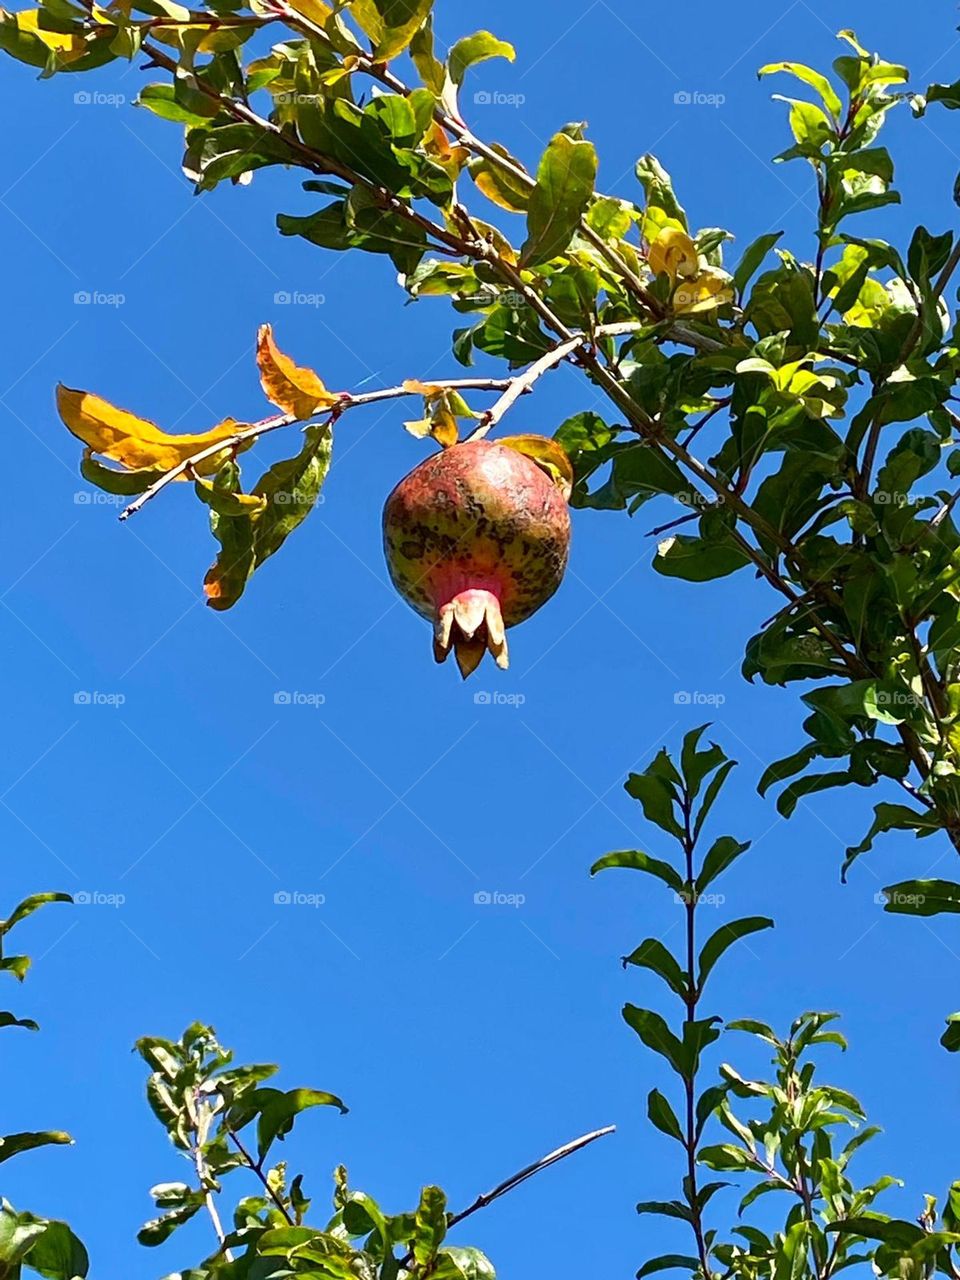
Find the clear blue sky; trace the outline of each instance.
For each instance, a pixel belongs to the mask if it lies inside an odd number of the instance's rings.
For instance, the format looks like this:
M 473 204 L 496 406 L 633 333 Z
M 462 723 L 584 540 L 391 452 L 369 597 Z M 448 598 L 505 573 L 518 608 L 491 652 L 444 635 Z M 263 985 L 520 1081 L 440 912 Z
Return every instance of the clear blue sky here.
M 571 569 L 557 599 L 512 637 L 510 673 L 485 669 L 467 685 L 430 659 L 428 629 L 386 586 L 378 536 L 381 501 L 419 455 L 396 404 L 345 419 L 323 505 L 224 618 L 203 607 L 198 588 L 213 545 L 189 491 L 171 491 L 123 528 L 112 506 L 79 503 L 78 450 L 53 413 L 53 384 L 62 378 L 182 431 L 264 412 L 251 354 L 257 323 L 273 321 L 280 343 L 341 389 L 457 370 L 447 346 L 455 319 L 442 301 L 407 307 L 384 259 L 332 256 L 274 232 L 274 213 L 311 208 L 293 172 L 262 172 L 250 187 L 194 198 L 181 172 L 178 129 L 129 106 L 143 75 L 123 68 L 36 84 L 31 69 L 4 61 L 0 96 L 6 126 L 0 184 L 6 316 L 0 410 L 7 462 L 2 640 L 6 673 L 2 770 L 3 905 L 37 888 L 125 895 L 124 905 L 51 908 L 21 934 L 39 962 L 29 983 L 3 1000 L 43 1022 L 42 1037 L 3 1037 L 0 1131 L 62 1125 L 78 1138 L 75 1149 L 38 1152 L 5 1166 L 2 1191 L 18 1205 L 68 1218 L 90 1245 L 99 1274 L 145 1279 L 196 1261 L 210 1240 L 201 1220 L 153 1257 L 134 1243 L 152 1184 L 186 1175 L 143 1102 L 143 1070 L 129 1049 L 140 1033 L 175 1034 L 192 1018 L 210 1020 L 243 1057 L 281 1061 L 286 1081 L 340 1092 L 352 1113 L 307 1117 L 289 1150 L 319 1201 L 337 1161 L 392 1211 L 411 1205 L 422 1182 L 439 1181 L 458 1207 L 514 1169 L 586 1129 L 616 1121 L 620 1132 L 472 1220 L 460 1239 L 486 1248 L 504 1279 L 581 1276 L 587 1246 L 591 1275 L 628 1276 L 646 1255 L 687 1242 L 664 1221 L 634 1217 L 635 1201 L 670 1194 L 677 1171 L 669 1143 L 645 1125 L 645 1094 L 663 1075 L 618 1017 L 621 1002 L 659 999 L 644 974 L 622 972 L 617 959 L 648 934 L 665 934 L 675 910 L 639 877 L 586 875 L 598 853 L 648 842 L 620 783 L 629 769 L 715 711 L 674 703 L 678 690 L 721 696 L 715 732 L 741 764 L 716 828 L 755 838 L 755 850 L 727 879 L 728 914 L 771 913 L 779 927 L 732 954 L 712 988 L 717 1013 L 786 1022 L 802 1008 L 843 1008 L 853 1051 L 829 1067 L 887 1129 L 864 1163 L 906 1177 L 905 1214 L 957 1175 L 955 1107 L 938 1107 L 938 1143 L 917 1145 L 909 1097 L 955 1099 L 956 1065 L 936 1044 L 943 1015 L 959 1005 L 957 925 L 884 918 L 873 896 L 891 878 L 952 869 L 942 848 L 891 837 L 840 887 L 839 855 L 866 827 L 867 793 L 813 799 L 787 824 L 753 790 L 763 763 L 800 745 L 797 692 L 747 687 L 738 673 L 744 643 L 774 604 L 746 575 L 699 588 L 654 576 L 646 530 L 676 508 L 576 515 Z M 445 40 L 484 24 L 518 45 L 518 63 L 479 69 L 470 88 L 524 96 L 522 105 L 471 106 L 476 127 L 533 163 L 555 126 L 583 117 L 602 154 L 602 186 L 631 197 L 635 156 L 652 149 L 672 171 L 694 224 L 731 227 L 740 245 L 781 226 L 799 252 L 811 252 L 809 171 L 767 162 L 786 142 L 784 111 L 753 71 L 784 56 L 826 66 L 837 52 L 832 32 L 854 23 L 865 44 L 910 65 L 919 88 L 960 69 L 954 5 L 928 5 L 909 23 L 900 4 L 742 2 L 722 12 L 704 1 L 647 9 L 556 0 L 550 5 L 438 3 Z M 859 225 L 906 241 L 917 221 L 939 231 L 956 222 L 949 192 L 960 161 L 960 120 L 940 112 L 917 124 L 902 109 L 888 129 L 905 206 Z M 516 410 L 512 428 L 548 432 L 594 398 L 572 373 L 559 372 Z M 482 889 L 525 895 L 522 908 L 474 905 Z M 324 695 L 323 708 L 275 705 L 277 690 Z M 522 695 L 523 706 L 476 706 L 476 690 Z M 324 294 L 322 307 L 276 305 L 278 291 Z M 126 95 L 128 106 L 74 104 L 77 91 Z M 323 907 L 275 905 L 281 891 L 326 895 Z M 722 107 L 676 105 L 678 91 L 725 95 Z M 124 294 L 122 306 L 74 304 L 76 291 Z M 124 696 L 122 707 L 75 704 L 77 691 Z M 744 1045 L 731 1035 L 722 1056 L 743 1062 Z

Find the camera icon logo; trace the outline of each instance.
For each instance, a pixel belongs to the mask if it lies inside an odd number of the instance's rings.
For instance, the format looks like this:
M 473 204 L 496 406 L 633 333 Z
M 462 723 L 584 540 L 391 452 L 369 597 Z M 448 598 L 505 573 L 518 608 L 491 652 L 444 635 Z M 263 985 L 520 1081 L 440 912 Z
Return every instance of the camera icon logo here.
M 492 101 L 492 94 L 488 91 L 477 91 L 474 95 L 474 103 L 477 105 L 489 105 Z
M 286 691 L 276 691 L 274 694 L 274 705 L 290 705 L 291 701 L 291 694 Z
M 490 905 L 492 902 L 492 894 L 488 891 L 479 891 L 475 893 L 473 898 L 475 905 Z
M 290 905 L 292 900 L 291 892 L 287 891 L 279 891 L 275 893 L 273 898 L 275 905 Z
M 674 703 L 677 705 L 688 705 L 692 702 L 691 695 L 688 691 L 677 691 L 674 695 Z
M 77 691 L 74 693 L 73 700 L 75 705 L 89 705 L 91 702 L 91 694 L 87 691 Z
M 291 296 L 289 292 L 281 290 L 274 293 L 274 303 L 277 305 L 289 305 L 291 301 Z
M 475 705 L 489 705 L 491 702 L 491 694 L 487 691 L 476 691 L 473 700 Z
M 688 91 L 679 91 L 674 94 L 674 102 L 678 105 L 690 105 L 692 101 L 692 94 Z

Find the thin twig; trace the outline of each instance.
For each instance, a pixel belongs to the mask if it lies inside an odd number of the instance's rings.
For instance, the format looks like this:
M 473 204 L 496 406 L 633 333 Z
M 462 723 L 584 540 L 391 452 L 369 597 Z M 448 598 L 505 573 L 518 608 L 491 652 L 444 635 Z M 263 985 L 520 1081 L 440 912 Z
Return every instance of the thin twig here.
M 206 460 L 270 433 L 294 425 L 308 426 L 313 419 L 301 419 L 289 414 L 280 414 L 257 422 L 197 452 L 170 469 L 132 502 L 120 513 L 119 518 L 122 522 L 136 513 L 170 483 L 194 470 Z M 400 397 L 422 394 L 412 387 L 402 385 L 364 393 L 343 393 L 335 405 L 317 415 L 328 421 L 349 409 Z M 469 378 L 433 382 L 429 385 L 453 390 L 502 391 L 510 387 L 514 379 Z
M 545 373 L 560 364 L 582 346 L 587 340 L 587 335 L 579 334 L 553 348 L 532 365 L 522 374 L 512 379 L 511 384 L 498 399 L 493 406 L 482 415 L 479 425 L 468 435 L 467 440 L 472 441 L 481 439 L 489 433 L 522 395 L 530 391 L 537 380 Z
M 249 1152 L 237 1134 L 231 1130 L 227 1129 L 228 1136 L 245 1162 L 247 1167 L 253 1172 L 277 1208 L 284 1217 L 289 1225 L 294 1225 L 293 1219 L 285 1205 L 271 1185 L 260 1164 L 254 1161 Z
M 582 1149 L 597 1140 L 614 1132 L 616 1127 L 612 1125 L 591 1132 L 558 1148 L 534 1163 L 514 1174 L 499 1184 L 489 1192 L 480 1194 L 471 1205 L 448 1219 L 448 1227 L 452 1227 L 507 1193 L 545 1169 Z

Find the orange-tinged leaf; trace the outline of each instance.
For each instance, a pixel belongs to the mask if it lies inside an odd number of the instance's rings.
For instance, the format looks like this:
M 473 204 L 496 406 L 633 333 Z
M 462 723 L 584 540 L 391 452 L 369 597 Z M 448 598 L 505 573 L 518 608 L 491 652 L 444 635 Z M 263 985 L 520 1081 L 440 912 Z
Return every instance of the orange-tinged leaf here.
M 406 379 L 402 384 L 404 390 L 413 394 L 420 394 L 428 398 L 434 397 L 443 393 L 444 389 L 442 386 L 421 381 L 417 379 Z
M 569 455 L 556 440 L 531 433 L 499 438 L 496 443 L 513 449 L 527 456 L 546 472 L 568 501 L 572 492 L 574 477 L 573 467 Z
M 167 471 L 213 444 L 230 439 L 246 425 L 228 418 L 203 434 L 170 434 L 149 421 L 140 418 L 90 393 L 61 386 L 57 388 L 58 411 L 67 428 L 95 453 L 111 459 L 132 470 L 151 468 Z M 211 456 L 196 467 L 199 473 L 208 474 L 216 470 L 223 459 L 223 452 Z M 243 448 L 249 447 L 253 440 L 244 442 Z
M 266 324 L 259 328 L 257 346 L 257 359 L 262 387 L 268 399 L 285 413 L 293 415 L 298 420 L 308 419 L 320 411 L 331 408 L 338 403 L 340 396 L 329 391 L 314 370 L 297 366 L 291 358 L 280 352 L 274 341 L 271 326 Z

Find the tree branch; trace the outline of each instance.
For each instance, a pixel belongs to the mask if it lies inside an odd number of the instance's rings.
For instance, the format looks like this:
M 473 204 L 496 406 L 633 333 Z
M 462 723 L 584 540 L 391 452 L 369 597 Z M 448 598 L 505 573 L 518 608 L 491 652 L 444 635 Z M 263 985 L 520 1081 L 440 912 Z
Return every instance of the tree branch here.
M 547 1168 L 573 1154 L 603 1137 L 615 1132 L 616 1126 L 611 1125 L 586 1134 L 558 1148 L 534 1163 L 525 1167 L 499 1184 L 489 1192 L 480 1194 L 473 1203 L 463 1210 L 449 1218 L 448 1227 L 454 1226 Z
M 294 425 L 308 426 L 315 418 L 300 419 L 288 414 L 280 414 L 261 420 L 205 448 L 174 466 L 120 512 L 119 518 L 122 522 L 136 513 L 170 483 L 196 469 L 198 465 L 212 457 L 267 434 Z M 349 409 L 421 393 L 413 388 L 402 385 L 364 393 L 343 393 L 335 406 L 315 416 L 331 421 Z M 452 390 L 502 391 L 508 389 L 516 379 L 468 378 L 431 383 L 436 386 Z

